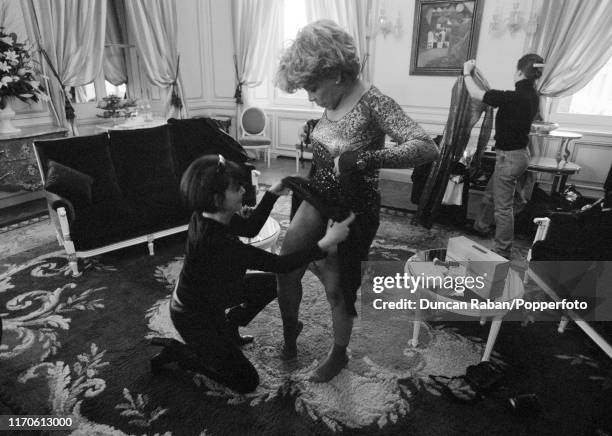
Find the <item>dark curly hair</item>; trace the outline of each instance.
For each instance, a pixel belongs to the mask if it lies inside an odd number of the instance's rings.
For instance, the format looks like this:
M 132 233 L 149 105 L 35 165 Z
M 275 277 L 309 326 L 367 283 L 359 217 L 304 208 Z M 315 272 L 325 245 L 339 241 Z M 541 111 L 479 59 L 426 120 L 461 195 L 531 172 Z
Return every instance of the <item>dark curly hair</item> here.
M 352 36 L 336 23 L 330 20 L 319 20 L 309 24 L 299 31 L 294 41 L 281 55 L 279 66 L 275 80 L 275 85 L 287 93 L 292 93 L 298 90 L 311 88 L 323 79 L 335 78 L 339 73 L 343 81 L 347 80 L 351 81 L 356 79 L 360 70 L 360 62 L 355 42 Z

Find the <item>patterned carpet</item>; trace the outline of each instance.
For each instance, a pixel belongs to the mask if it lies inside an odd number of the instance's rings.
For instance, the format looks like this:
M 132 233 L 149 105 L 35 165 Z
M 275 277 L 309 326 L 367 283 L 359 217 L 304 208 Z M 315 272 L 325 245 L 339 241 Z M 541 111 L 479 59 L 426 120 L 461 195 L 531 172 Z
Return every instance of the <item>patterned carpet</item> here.
M 321 285 L 310 271 L 305 275 L 301 318 L 306 326 L 298 342 L 300 353 L 297 363 L 283 364 L 276 356 L 282 332 L 277 303 L 270 304 L 245 330 L 256 336 L 256 342 L 244 351 L 260 373 L 261 385 L 252 395 L 239 395 L 202 376 L 176 369 L 154 377 L 149 372 L 148 360 L 157 350 L 147 344 L 149 336 L 176 336 L 167 312 L 168 298 L 181 266 L 184 234 L 156 242 L 156 256 L 144 256 L 145 247 L 134 247 L 81 262 L 82 277 L 71 278 L 62 252 L 33 256 L 27 261 L 9 259 L 0 275 L 0 315 L 3 320 L 3 336 L 0 351 L 0 386 L 6 406 L 31 414 L 72 415 L 76 423 L 74 434 L 203 434 L 207 435 L 290 434 L 402 434 L 435 435 L 484 434 L 611 434 L 612 422 L 608 407 L 612 385 L 611 363 L 575 328 L 557 336 L 553 323 L 536 323 L 523 327 L 518 323 L 504 323 L 493 359 L 504 366 L 509 394 L 536 393 L 544 411 L 527 419 L 514 413 L 504 398 L 489 398 L 471 405 L 454 403 L 429 382 L 429 375 L 456 376 L 480 360 L 487 329 L 476 323 L 436 323 L 422 328 L 418 347 L 410 347 L 411 325 L 403 318 L 385 313 L 377 319 L 358 318 L 350 346 L 351 362 L 331 383 L 318 384 L 307 381 L 310 373 L 331 345 L 329 308 Z M 447 237 L 459 234 L 456 230 L 435 226 L 431 231 L 409 226 L 409 217 L 383 212 L 381 225 L 372 249 L 371 260 L 397 261 L 399 266 L 416 250 L 446 246 Z M 288 200 L 280 200 L 272 213 L 284 230 L 288 224 Z

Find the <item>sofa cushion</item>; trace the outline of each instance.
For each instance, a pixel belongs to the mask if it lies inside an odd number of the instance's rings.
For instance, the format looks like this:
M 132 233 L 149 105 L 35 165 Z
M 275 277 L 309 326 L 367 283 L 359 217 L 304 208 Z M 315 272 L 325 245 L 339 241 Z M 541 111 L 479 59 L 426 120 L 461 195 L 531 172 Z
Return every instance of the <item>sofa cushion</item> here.
M 96 248 L 148 233 L 146 225 L 141 222 L 130 206 L 127 201 L 120 199 L 115 201 L 107 201 L 96 203 L 85 209 L 77 210 L 75 219 L 70 226 L 71 237 L 78 251 Z
M 173 227 L 180 225 L 188 224 L 191 214 L 187 208 L 183 203 L 177 187 L 177 191 L 163 190 L 159 190 L 157 195 L 142 196 L 131 200 L 130 205 L 134 213 L 143 224 L 152 231 L 156 231 Z
M 92 188 L 93 178 L 77 170 L 51 160 L 49 163 L 49 168 L 46 175 L 45 190 L 66 198 L 71 202 L 76 209 L 80 209 L 92 205 Z
M 246 162 L 247 156 L 243 148 L 229 135 L 219 128 L 215 121 L 209 118 L 176 119 L 172 118 L 167 121 L 170 129 L 177 172 L 179 178 L 191 163 L 197 158 L 203 155 L 210 154 L 221 154 L 226 158 L 235 162 L 240 163 Z
M 81 136 L 41 141 L 36 141 L 35 145 L 43 162 L 43 167 L 48 167 L 50 160 L 54 161 L 81 172 L 93 178 L 92 188 L 92 203 L 118 199 L 122 196 L 113 164 L 111 160 L 108 137 L 106 133 L 97 135 Z
M 123 194 L 128 198 L 155 195 L 160 188 L 178 193 L 178 179 L 174 170 L 168 126 L 164 125 L 159 127 L 143 129 L 127 130 L 114 130 L 110 132 L 110 145 L 111 155 Z

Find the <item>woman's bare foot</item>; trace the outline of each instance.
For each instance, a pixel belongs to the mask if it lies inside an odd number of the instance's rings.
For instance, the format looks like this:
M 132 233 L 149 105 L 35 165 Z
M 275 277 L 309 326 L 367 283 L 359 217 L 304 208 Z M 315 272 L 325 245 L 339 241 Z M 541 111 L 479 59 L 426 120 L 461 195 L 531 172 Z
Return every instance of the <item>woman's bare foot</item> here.
M 339 374 L 343 368 L 347 366 L 349 358 L 346 353 L 346 347 L 334 345 L 334 346 L 331 352 L 327 357 L 315 370 L 310 380 L 314 382 L 321 383 L 329 381 Z
M 296 341 L 303 328 L 303 323 L 298 320 L 294 327 L 287 326 L 283 325 L 284 331 L 285 342 L 281 348 L 279 356 L 281 360 L 285 361 L 289 361 L 293 360 L 297 358 L 297 348 Z M 287 330 L 289 329 L 293 330 L 290 332 Z

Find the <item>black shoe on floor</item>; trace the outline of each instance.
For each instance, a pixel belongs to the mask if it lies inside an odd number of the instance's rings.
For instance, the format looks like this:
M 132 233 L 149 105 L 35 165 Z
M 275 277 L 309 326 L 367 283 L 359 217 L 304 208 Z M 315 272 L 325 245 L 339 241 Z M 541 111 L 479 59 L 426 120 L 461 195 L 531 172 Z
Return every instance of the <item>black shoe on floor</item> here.
M 179 348 L 184 345 L 175 339 L 159 337 L 155 337 L 150 340 L 151 345 L 160 346 L 164 347 L 160 352 L 152 357 L 150 361 L 151 371 L 154 374 L 158 374 L 163 370 L 165 366 L 171 363 L 178 362 L 180 358 Z
M 161 352 L 152 357 L 150 361 L 150 365 L 152 374 L 158 374 L 162 372 L 165 368 L 165 366 L 169 364 L 177 361 L 170 349 L 171 348 L 164 348 Z

